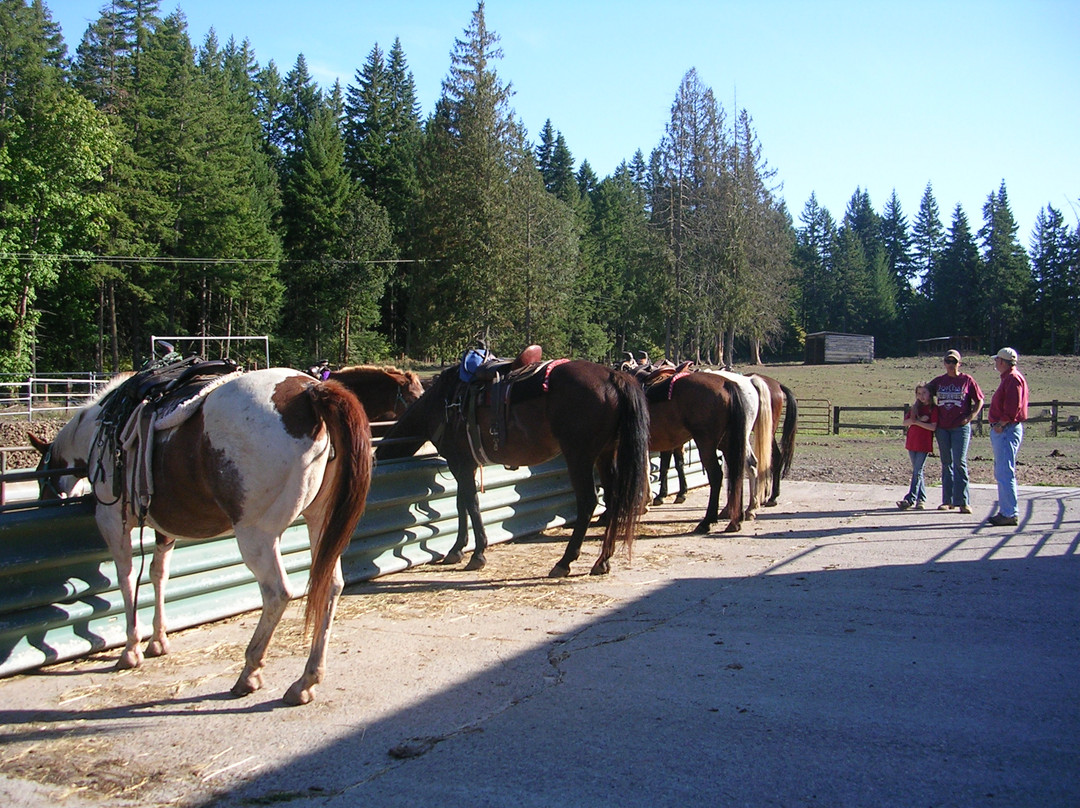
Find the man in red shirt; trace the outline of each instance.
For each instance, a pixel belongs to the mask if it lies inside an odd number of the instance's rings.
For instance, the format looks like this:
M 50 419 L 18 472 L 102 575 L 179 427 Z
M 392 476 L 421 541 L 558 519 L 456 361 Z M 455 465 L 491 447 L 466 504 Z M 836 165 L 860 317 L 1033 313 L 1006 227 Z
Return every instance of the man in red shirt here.
M 1023 422 L 1027 420 L 1028 399 L 1028 387 L 1025 377 L 1017 370 L 1018 354 L 1014 349 L 1005 346 L 994 357 L 995 366 L 1000 375 L 1000 382 L 991 400 L 989 411 L 990 437 L 994 458 L 994 474 L 998 489 L 998 512 L 988 520 L 995 526 L 1016 526 L 1018 522 L 1018 498 L 1016 474 L 1016 458 L 1023 436 Z

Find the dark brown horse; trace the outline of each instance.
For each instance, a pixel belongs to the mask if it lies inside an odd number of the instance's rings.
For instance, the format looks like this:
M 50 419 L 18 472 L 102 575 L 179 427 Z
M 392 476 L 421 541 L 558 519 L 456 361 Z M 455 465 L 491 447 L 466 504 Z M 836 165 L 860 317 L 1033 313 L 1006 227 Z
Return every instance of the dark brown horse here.
M 663 462 L 665 454 L 677 451 L 681 457 L 683 445 L 692 438 L 695 442 L 710 485 L 710 495 L 705 515 L 695 529 L 695 533 L 708 533 L 719 517 L 719 496 L 723 486 L 724 472 L 717 452 L 722 452 L 728 466 L 728 511 L 731 515 L 724 532 L 734 532 L 741 528 L 743 515 L 742 502 L 742 484 L 745 474 L 748 440 L 752 423 L 745 402 L 735 382 L 715 374 L 700 372 L 674 374 L 669 380 L 654 383 L 648 394 L 650 421 L 649 451 L 661 452 L 661 500 L 666 491 L 667 464 Z M 685 500 L 685 478 L 681 477 L 681 495 Z
M 392 366 L 356 365 L 330 372 L 329 378 L 342 384 L 356 396 L 364 408 L 370 422 L 395 421 L 424 391 L 420 378 L 415 372 L 402 370 Z
M 475 476 L 480 457 L 506 466 L 532 466 L 563 454 L 577 502 L 577 519 L 564 555 L 550 572 L 551 578 L 568 576 L 571 563 L 577 559 L 597 501 L 592 471 L 598 460 L 608 517 L 601 553 L 591 574 L 605 574 L 617 540 L 631 544 L 648 489 L 648 409 L 640 386 L 627 374 L 584 360 L 553 362 L 539 370 L 543 391 L 512 404 L 503 416 L 489 404 L 476 405 L 472 419 L 464 413 L 466 388 L 459 378 L 458 364 L 441 373 L 422 397 L 404 413 L 375 452 L 378 461 L 412 455 L 429 439 L 436 446 L 457 482 L 458 532 L 456 542 L 442 563 L 460 563 L 466 546 L 470 519 L 476 544 L 467 569 L 480 569 L 485 565 L 486 533 L 480 514 Z M 492 432 L 500 434 L 497 445 Z

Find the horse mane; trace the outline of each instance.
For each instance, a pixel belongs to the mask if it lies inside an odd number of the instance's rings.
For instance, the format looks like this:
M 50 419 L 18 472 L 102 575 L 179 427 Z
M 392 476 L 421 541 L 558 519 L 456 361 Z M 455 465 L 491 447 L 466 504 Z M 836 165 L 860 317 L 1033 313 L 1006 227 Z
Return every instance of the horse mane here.
M 343 367 L 333 373 L 335 378 L 343 375 L 360 377 L 361 379 L 373 376 L 388 376 L 400 386 L 405 386 L 410 384 L 415 380 L 419 381 L 419 376 L 415 372 L 401 369 L 393 365 L 385 366 L 364 364 Z
M 101 402 L 104 398 L 122 385 L 122 384 L 135 375 L 135 371 L 126 371 L 116 374 L 112 378 L 96 397 L 95 402 Z

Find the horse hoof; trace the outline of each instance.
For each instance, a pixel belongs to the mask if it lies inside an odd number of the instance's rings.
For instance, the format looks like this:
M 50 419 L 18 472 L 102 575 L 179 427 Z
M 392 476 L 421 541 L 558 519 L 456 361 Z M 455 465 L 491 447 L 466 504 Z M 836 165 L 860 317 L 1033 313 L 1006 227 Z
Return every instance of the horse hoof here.
M 230 691 L 233 696 L 238 697 L 248 696 L 263 687 L 263 682 L 261 673 L 253 673 L 251 674 L 242 674 Z
M 597 561 L 591 569 L 590 574 L 594 576 L 605 575 L 609 573 L 610 569 L 609 563 L 606 561 L 601 562 Z
M 151 640 L 148 644 L 144 655 L 149 658 L 154 658 L 166 655 L 170 652 L 170 645 L 167 639 L 161 640 Z
M 474 554 L 465 568 L 466 571 L 477 571 L 483 569 L 486 565 L 486 559 L 482 556 Z
M 137 651 L 126 651 L 121 654 L 116 663 L 115 670 L 124 670 L 135 669 L 141 666 L 143 657 L 141 653 Z
M 677 504 L 681 504 L 686 502 L 687 498 L 686 494 L 680 494 L 675 498 L 674 503 Z
M 461 562 L 464 557 L 463 553 L 459 551 L 452 551 L 443 557 L 439 563 L 443 565 L 455 565 Z
M 778 503 L 775 498 L 769 500 L 764 503 L 764 507 L 776 507 Z
M 663 504 L 663 497 L 657 496 L 653 499 L 652 504 L 654 506 L 659 506 Z M 678 500 L 675 501 L 678 502 Z
M 314 698 L 314 694 L 312 688 L 304 688 L 299 680 L 291 686 L 286 692 L 283 697 L 283 702 L 289 706 L 298 706 L 310 703 Z
M 696 534 L 707 534 L 710 532 L 712 523 L 704 521 L 696 526 L 693 532 Z
M 556 564 L 549 573 L 548 578 L 562 578 L 569 577 L 570 573 L 570 569 L 559 564 Z
M 733 533 L 741 531 L 741 522 L 737 523 L 735 522 L 731 522 L 725 527 L 724 532 L 727 533 Z

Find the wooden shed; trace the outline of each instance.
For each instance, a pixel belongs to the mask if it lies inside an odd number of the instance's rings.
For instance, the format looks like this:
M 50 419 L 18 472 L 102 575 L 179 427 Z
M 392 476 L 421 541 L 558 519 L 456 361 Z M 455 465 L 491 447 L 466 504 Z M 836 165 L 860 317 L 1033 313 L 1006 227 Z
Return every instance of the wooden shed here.
M 806 335 L 804 364 L 815 364 L 872 363 L 874 359 L 874 339 L 872 335 L 851 334 L 823 331 Z

